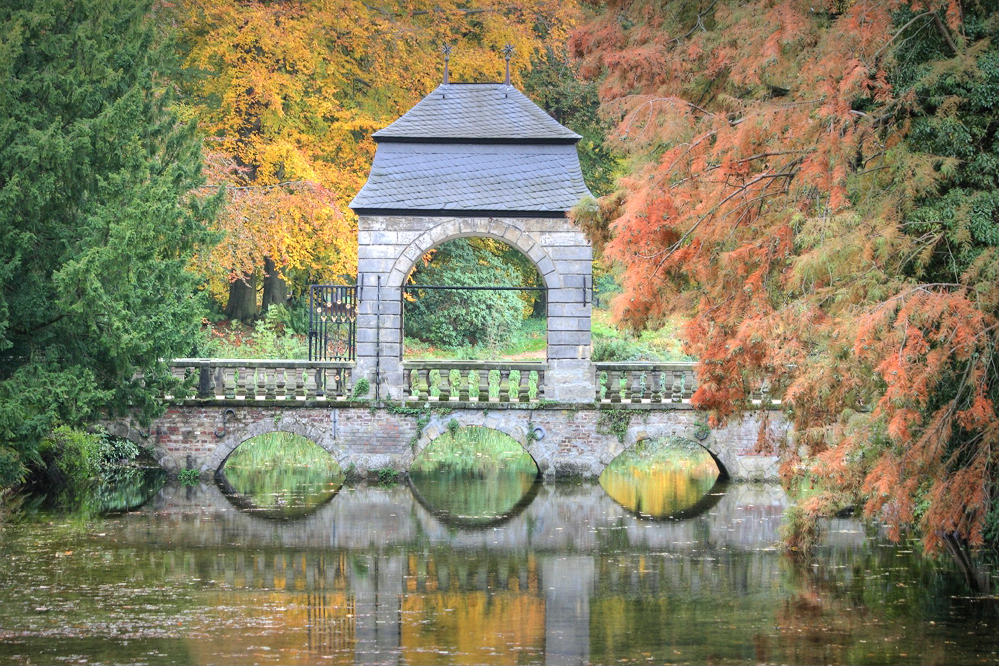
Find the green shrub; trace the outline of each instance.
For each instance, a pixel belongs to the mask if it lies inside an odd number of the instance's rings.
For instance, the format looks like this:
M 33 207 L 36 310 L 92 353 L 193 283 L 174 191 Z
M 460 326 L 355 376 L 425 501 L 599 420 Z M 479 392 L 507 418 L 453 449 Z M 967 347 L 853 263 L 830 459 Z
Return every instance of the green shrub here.
M 21 459 L 17 452 L 10 448 L 0 445 L 0 489 L 18 485 L 23 482 L 27 474 L 27 468 L 22 464 Z
M 183 486 L 194 486 L 198 484 L 200 477 L 198 470 L 192 469 L 183 469 L 178 474 L 178 479 Z
M 75 488 L 82 486 L 99 472 L 102 463 L 100 436 L 65 426 L 59 426 L 47 437 L 42 440 L 38 452 L 49 485 L 56 488 L 68 487 Z
M 665 360 L 663 356 L 647 345 L 627 339 L 617 338 L 597 339 L 593 341 L 593 349 L 591 358 L 593 362 L 636 362 L 640 361 L 661 362 Z
M 419 290 L 406 292 L 416 300 L 406 305 L 405 330 L 406 335 L 443 347 L 458 347 L 471 344 L 495 344 L 508 337 L 519 327 L 524 308 L 523 302 L 515 292 L 493 291 Z M 520 279 L 515 270 L 493 253 L 473 244 L 467 239 L 459 239 L 444 244 L 437 249 L 431 262 L 418 268 L 415 279 L 418 283 L 463 286 L 514 286 Z
M 358 400 L 369 394 L 370 390 L 370 384 L 367 378 L 361 377 L 355 384 L 353 388 L 351 398 L 354 400 Z

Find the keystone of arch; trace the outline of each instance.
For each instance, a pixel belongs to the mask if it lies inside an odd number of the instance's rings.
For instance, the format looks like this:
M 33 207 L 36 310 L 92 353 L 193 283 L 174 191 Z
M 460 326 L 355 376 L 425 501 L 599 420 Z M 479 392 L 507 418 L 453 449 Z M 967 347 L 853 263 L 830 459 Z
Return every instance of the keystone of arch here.
M 561 287 L 561 277 L 556 270 L 554 261 L 546 249 L 520 228 L 511 222 L 490 218 L 487 224 L 477 224 L 469 219 L 455 219 L 447 220 L 424 232 L 403 249 L 390 272 L 386 286 L 400 288 L 418 258 L 434 247 L 444 242 L 463 237 L 488 237 L 507 243 L 529 258 L 542 277 L 547 288 L 556 289 Z

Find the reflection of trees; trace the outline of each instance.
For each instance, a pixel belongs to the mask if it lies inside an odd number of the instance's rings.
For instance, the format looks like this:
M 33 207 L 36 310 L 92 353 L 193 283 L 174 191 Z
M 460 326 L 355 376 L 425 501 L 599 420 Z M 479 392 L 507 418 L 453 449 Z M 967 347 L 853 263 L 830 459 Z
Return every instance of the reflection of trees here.
M 776 636 L 770 640 L 763 661 L 791 661 L 803 663 L 895 663 L 904 652 L 910 659 L 918 655 L 920 663 L 957 663 L 955 654 L 988 653 L 994 650 L 994 633 L 990 630 L 975 636 L 973 620 L 985 607 L 970 600 L 968 587 L 957 568 L 945 560 L 932 561 L 919 555 L 919 548 L 877 547 L 862 550 L 832 549 L 807 562 L 784 558 L 784 575 L 796 592 L 776 608 Z M 943 639 L 954 636 L 946 625 L 957 620 L 966 627 L 962 628 L 964 643 L 958 652 L 955 643 Z M 993 604 L 989 614 L 994 625 L 996 608 Z
M 343 482 L 342 476 L 332 476 L 324 470 L 300 467 L 282 467 L 265 469 L 227 468 L 216 475 L 216 480 L 223 493 L 232 504 L 241 510 L 254 512 L 265 517 L 285 519 L 301 518 L 311 514 L 333 499 Z
M 409 474 L 410 487 L 416 500 L 443 522 L 457 526 L 470 527 L 493 526 L 504 523 L 518 515 L 531 504 L 541 485 L 541 480 L 537 475 L 519 472 L 492 471 L 488 473 L 475 475 L 453 472 L 437 472 L 432 474 L 414 473 Z
M 167 476 L 166 472 L 160 468 L 119 467 L 105 471 L 85 493 L 80 504 L 82 512 L 90 514 L 108 514 L 125 512 L 143 505 L 164 486 Z
M 717 467 L 705 453 L 707 461 L 697 460 L 691 461 L 684 456 L 648 458 L 638 455 L 623 454 L 604 470 L 599 482 L 609 496 L 626 508 L 644 516 L 661 519 L 668 518 L 688 518 L 701 511 L 691 511 L 705 500 L 717 502 L 718 496 L 705 496 L 721 490 L 715 487 L 718 475 Z

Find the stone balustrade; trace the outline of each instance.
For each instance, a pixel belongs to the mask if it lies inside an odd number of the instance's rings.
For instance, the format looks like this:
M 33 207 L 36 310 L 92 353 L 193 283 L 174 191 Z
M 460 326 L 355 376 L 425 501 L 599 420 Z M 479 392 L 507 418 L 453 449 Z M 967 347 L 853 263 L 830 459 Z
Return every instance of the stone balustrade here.
M 333 401 L 351 398 L 353 362 L 337 361 L 208 359 L 178 358 L 170 364 L 171 376 L 181 380 L 193 378 L 194 386 L 184 395 L 164 395 L 165 400 L 191 397 L 202 400 L 268 400 Z M 406 389 L 404 400 L 421 402 L 477 402 L 534 403 L 545 400 L 548 365 L 542 362 L 411 360 L 402 363 Z M 596 403 L 672 405 L 688 405 L 697 385 L 694 362 L 657 363 L 643 362 L 625 363 L 595 362 Z M 762 407 L 779 404 L 765 387 L 750 394 L 751 402 Z
M 544 399 L 547 364 L 538 362 L 428 361 L 407 361 L 402 364 L 408 392 L 404 399 L 408 401 L 434 401 L 455 402 L 459 401 L 484 402 L 537 402 Z
M 656 363 L 645 362 L 625 363 L 594 363 L 596 375 L 596 401 L 602 403 L 612 403 L 633 404 L 640 403 L 663 404 L 689 404 L 691 397 L 698 387 L 695 371 L 695 362 Z M 764 407 L 780 403 L 770 395 L 768 387 L 764 386 L 752 392 L 750 397 L 752 404 Z
M 180 380 L 195 378 L 194 388 L 198 399 L 235 400 L 273 400 L 330 401 L 348 399 L 352 387 L 351 372 L 355 363 L 344 361 L 263 360 L 183 358 L 174 360 L 170 365 L 171 375 Z

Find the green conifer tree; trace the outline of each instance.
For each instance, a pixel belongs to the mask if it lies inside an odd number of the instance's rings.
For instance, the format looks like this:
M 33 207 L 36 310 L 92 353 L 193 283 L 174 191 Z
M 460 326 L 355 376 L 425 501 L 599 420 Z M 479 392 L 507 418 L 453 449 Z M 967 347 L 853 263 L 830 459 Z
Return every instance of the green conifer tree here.
M 205 222 L 215 202 L 199 202 L 190 193 L 200 182 L 200 149 L 193 125 L 179 122 L 171 107 L 167 39 L 147 0 L 8 0 L 0 5 L 0 487 L 17 482 L 37 455 L 37 442 L 58 423 L 76 425 L 133 406 L 147 419 L 159 406 L 135 375 L 163 372 L 163 360 L 190 352 L 202 313 L 196 294 L 196 277 L 186 270 L 194 245 L 207 241 Z

